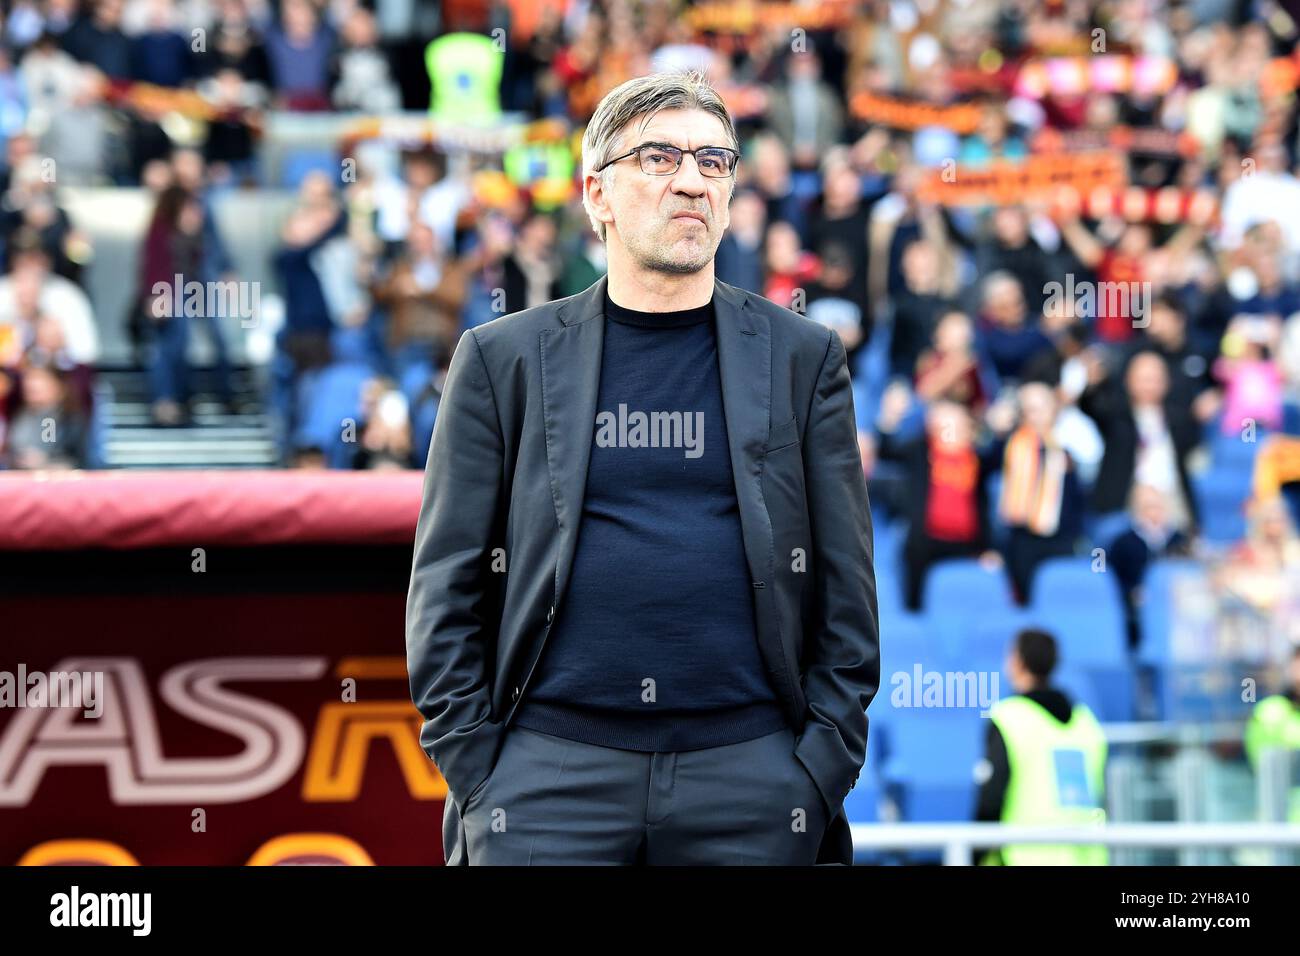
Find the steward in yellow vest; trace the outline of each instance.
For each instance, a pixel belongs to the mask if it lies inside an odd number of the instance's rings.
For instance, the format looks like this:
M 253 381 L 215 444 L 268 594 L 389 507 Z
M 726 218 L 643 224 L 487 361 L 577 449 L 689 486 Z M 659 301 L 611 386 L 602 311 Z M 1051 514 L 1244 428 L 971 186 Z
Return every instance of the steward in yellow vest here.
M 1055 638 L 1039 629 L 1024 629 L 1017 636 L 1006 665 L 1017 695 L 1001 699 L 991 709 L 985 759 L 977 766 L 976 779 L 980 789 L 975 819 L 1021 825 L 1069 826 L 1104 822 L 1104 774 L 1107 752 L 1106 738 L 1091 710 L 1050 685 L 1049 680 L 1058 660 Z M 1060 845 L 1018 844 L 991 851 L 980 861 L 985 864 L 1026 865 L 1107 865 L 1109 855 L 1104 845 Z
M 1257 770 L 1262 752 L 1271 748 L 1281 748 L 1292 752 L 1292 785 L 1289 792 L 1287 821 L 1300 824 L 1300 784 L 1296 784 L 1297 765 L 1300 761 L 1300 648 L 1296 648 L 1291 658 L 1288 671 L 1289 687 L 1285 692 L 1264 698 L 1255 705 L 1245 731 L 1244 742 L 1247 756 L 1253 768 Z

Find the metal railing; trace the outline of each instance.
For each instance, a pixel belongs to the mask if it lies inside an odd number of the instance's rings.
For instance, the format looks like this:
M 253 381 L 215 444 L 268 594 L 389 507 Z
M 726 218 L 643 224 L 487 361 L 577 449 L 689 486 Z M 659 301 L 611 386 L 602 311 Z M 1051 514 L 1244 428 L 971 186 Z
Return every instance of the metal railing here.
M 1300 825 L 1278 823 L 1128 823 L 1054 827 L 984 823 L 935 824 L 927 823 L 860 824 L 851 824 L 855 855 L 876 850 L 895 850 L 942 849 L 944 865 L 970 865 L 972 851 L 1010 844 L 1067 844 L 1169 849 L 1219 847 L 1260 847 L 1278 850 L 1300 848 Z

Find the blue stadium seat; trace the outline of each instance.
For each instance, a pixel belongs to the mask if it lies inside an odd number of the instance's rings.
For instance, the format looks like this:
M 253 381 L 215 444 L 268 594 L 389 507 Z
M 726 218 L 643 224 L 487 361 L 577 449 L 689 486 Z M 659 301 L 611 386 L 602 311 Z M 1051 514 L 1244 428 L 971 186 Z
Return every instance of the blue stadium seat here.
M 944 616 L 936 622 L 936 630 L 948 654 L 957 662 L 975 655 L 982 657 L 992 656 L 1001 661 L 1006 655 L 1018 630 L 1036 623 L 1031 613 L 1021 608 L 992 610 L 988 612 L 968 613 L 964 616 Z
M 1097 547 L 1109 548 L 1116 538 L 1130 528 L 1132 519 L 1126 511 L 1115 511 L 1100 515 L 1087 515 L 1084 521 L 1085 531 L 1092 544 Z
M 1243 505 L 1250 492 L 1251 471 L 1249 466 L 1229 468 L 1214 468 L 1204 474 L 1193 479 L 1193 488 L 1198 500 L 1203 535 L 1208 541 L 1222 544 L 1238 542 L 1245 534 L 1246 522 Z
M 297 189 L 309 173 L 320 171 L 330 175 L 336 183 L 341 169 L 338 155 L 334 149 L 322 149 L 300 148 L 288 153 L 283 159 L 280 174 L 280 186 L 289 189 Z
M 1014 601 L 1005 571 L 1001 568 L 990 570 L 983 567 L 976 558 L 946 560 L 933 565 L 928 572 L 923 593 L 923 608 L 929 628 L 940 638 L 951 654 L 967 646 L 972 628 L 988 625 L 999 626 L 1023 612 Z
M 1285 401 L 1283 407 L 1283 432 L 1288 435 L 1300 435 L 1300 405 L 1291 401 Z
M 982 753 L 982 743 L 987 724 L 976 709 L 936 708 L 898 708 L 889 728 L 888 751 L 881 773 L 888 787 L 896 794 L 902 819 L 911 822 L 968 821 L 973 810 L 975 790 L 973 770 Z
M 1262 443 L 1269 433 L 1266 429 L 1260 428 L 1256 432 L 1254 441 L 1246 441 L 1238 434 L 1225 435 L 1216 429 L 1210 441 L 1211 459 L 1215 470 L 1238 472 L 1244 469 L 1248 472 L 1253 468 L 1254 459 Z
M 1062 659 L 1072 664 L 1118 664 L 1126 662 L 1124 615 L 1118 591 L 1106 573 L 1092 570 L 1092 560 L 1087 557 L 1068 556 L 1050 559 L 1039 565 L 1034 577 L 1031 609 L 1034 617 L 1046 624 L 1061 644 Z
M 1165 558 L 1154 561 L 1149 567 L 1142 587 L 1143 599 L 1139 609 L 1139 622 L 1141 637 L 1138 649 L 1139 662 L 1161 667 L 1171 661 L 1170 640 L 1172 601 L 1176 581 L 1190 577 L 1196 580 L 1204 578 L 1205 570 L 1199 562 L 1184 558 Z
M 1032 612 L 1035 619 L 1058 640 L 1062 666 L 1079 669 L 1087 673 L 1097 691 L 1098 717 L 1105 721 L 1129 721 L 1136 717 L 1136 690 L 1134 666 L 1128 651 L 1125 619 L 1119 593 L 1110 575 L 1092 570 L 1092 560 L 1086 557 L 1061 557 L 1044 562 L 1036 572 L 1033 588 Z
M 1160 720 L 1204 720 L 1224 716 L 1222 687 L 1217 687 L 1213 668 L 1179 662 L 1174 658 L 1172 637 L 1174 604 L 1180 588 L 1200 588 L 1207 570 L 1199 563 L 1189 559 L 1162 559 L 1153 563 L 1144 582 L 1144 600 L 1140 608 L 1141 641 L 1138 650 L 1138 661 L 1150 670 L 1154 679 L 1155 698 Z

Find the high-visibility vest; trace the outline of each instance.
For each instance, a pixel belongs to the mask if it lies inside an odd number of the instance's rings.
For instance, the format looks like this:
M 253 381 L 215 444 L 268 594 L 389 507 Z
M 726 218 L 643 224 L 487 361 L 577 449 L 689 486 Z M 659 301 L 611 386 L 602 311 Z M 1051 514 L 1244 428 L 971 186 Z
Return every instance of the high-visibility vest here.
M 432 88 L 430 111 L 435 121 L 458 124 L 491 121 L 501 115 L 500 92 L 504 55 L 491 37 L 472 33 L 450 33 L 431 41 L 426 48 L 425 61 Z
M 1100 726 L 1090 709 L 1082 703 L 1075 703 L 1069 721 L 1063 724 L 1040 705 L 1022 695 L 1001 699 L 991 708 L 990 716 L 1001 734 L 1007 750 L 1010 774 L 1000 819 L 1006 824 L 1064 826 L 1105 822 L 1103 798 L 1107 744 Z M 1109 856 L 1105 845 L 1073 845 L 1019 844 L 1001 848 L 1002 862 L 1007 865 L 1107 865 Z
M 1297 752 L 1292 760 L 1300 760 L 1300 711 L 1288 697 L 1279 694 L 1264 698 L 1256 704 L 1246 727 L 1244 743 L 1248 758 L 1253 766 L 1257 766 L 1262 750 L 1269 748 L 1282 748 Z M 1289 792 L 1288 805 L 1288 822 L 1300 822 L 1300 786 L 1292 786 Z

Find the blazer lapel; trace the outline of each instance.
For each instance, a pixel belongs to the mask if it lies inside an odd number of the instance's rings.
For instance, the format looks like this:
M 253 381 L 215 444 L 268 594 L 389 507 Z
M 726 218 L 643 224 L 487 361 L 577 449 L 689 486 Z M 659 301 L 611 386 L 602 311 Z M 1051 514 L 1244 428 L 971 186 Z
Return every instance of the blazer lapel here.
M 793 672 L 793 651 L 787 648 L 777 623 L 775 561 L 773 528 L 762 490 L 762 469 L 770 430 L 772 351 L 770 320 L 759 311 L 747 307 L 747 293 L 715 279 L 715 303 L 719 367 L 729 448 L 746 556 L 754 591 L 758 645 L 774 681 L 795 721 L 802 720 L 798 679 Z
M 747 555 L 753 581 L 771 585 L 771 531 L 760 483 L 761 465 L 769 431 L 771 367 L 772 360 L 770 324 L 759 312 L 746 308 L 745 293 L 715 279 L 715 303 L 718 359 L 728 443 Z
M 603 306 L 607 277 L 602 276 L 596 283 L 564 304 L 558 312 L 561 328 L 540 331 L 541 381 L 547 454 L 551 491 L 559 528 L 560 543 L 555 585 L 555 602 L 564 594 L 572 563 L 581 516 L 594 430 L 600 377 L 605 320 Z

